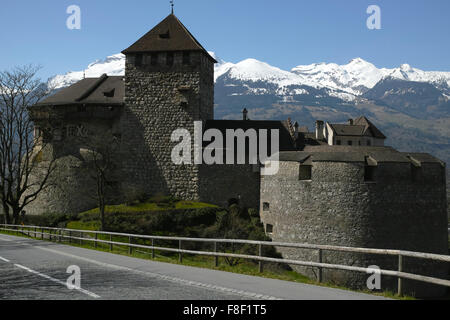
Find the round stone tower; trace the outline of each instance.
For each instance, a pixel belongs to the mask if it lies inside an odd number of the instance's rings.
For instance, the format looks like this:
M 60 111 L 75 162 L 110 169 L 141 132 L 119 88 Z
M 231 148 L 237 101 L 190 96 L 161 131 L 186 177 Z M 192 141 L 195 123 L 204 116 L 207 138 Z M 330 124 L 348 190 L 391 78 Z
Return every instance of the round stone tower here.
M 274 241 L 370 248 L 394 249 L 441 254 L 448 254 L 445 166 L 441 161 L 426 154 L 413 154 L 401 153 L 389 147 L 364 147 L 319 146 L 307 147 L 301 152 L 280 153 L 280 169 L 277 175 L 261 177 L 261 216 L 267 232 Z M 397 257 L 323 251 L 323 262 L 358 266 L 366 268 L 375 265 L 383 269 L 398 270 Z M 323 280 L 351 287 L 365 289 L 368 275 L 360 273 L 323 269 Z M 448 266 L 439 263 L 405 258 L 405 272 L 428 275 L 443 278 L 448 277 Z M 405 280 L 405 292 L 419 296 L 432 296 L 442 294 L 446 288 Z M 309 261 L 318 261 L 318 251 L 314 250 L 279 248 L 285 258 Z M 382 289 L 396 290 L 396 279 L 382 276 Z M 317 277 L 317 269 L 293 266 L 297 270 L 312 277 Z

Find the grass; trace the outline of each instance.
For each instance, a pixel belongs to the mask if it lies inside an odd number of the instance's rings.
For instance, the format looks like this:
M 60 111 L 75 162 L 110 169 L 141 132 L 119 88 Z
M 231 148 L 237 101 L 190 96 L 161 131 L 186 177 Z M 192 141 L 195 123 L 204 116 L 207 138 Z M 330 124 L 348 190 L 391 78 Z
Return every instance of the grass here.
M 217 208 L 217 206 L 205 203 L 189 201 L 178 201 L 158 202 L 148 201 L 150 202 L 139 203 L 114 205 L 110 205 L 106 206 L 105 211 L 107 213 L 114 213 L 118 212 L 123 213 L 140 213 L 152 211 L 163 211 L 177 209 L 190 209 L 213 208 Z M 94 209 L 90 210 L 81 214 L 99 214 L 99 208 Z
M 109 244 L 98 243 L 96 248 L 93 241 L 79 240 L 74 240 L 70 243 L 64 241 L 64 244 L 82 248 L 118 254 L 143 259 L 166 263 L 177 264 L 201 268 L 210 269 L 253 276 L 289 281 L 306 284 L 357 292 L 401 300 L 415 300 L 415 297 L 406 296 L 400 297 L 394 293 L 386 291 L 380 292 L 375 292 L 367 290 L 353 290 L 330 283 L 320 283 L 294 271 L 282 270 L 278 268 L 272 268 L 270 263 L 264 264 L 264 269 L 263 274 L 259 272 L 258 264 L 245 260 L 235 266 L 228 265 L 223 258 L 219 258 L 219 264 L 216 268 L 214 261 L 214 257 L 191 255 L 183 255 L 183 260 L 180 264 L 178 254 L 169 254 L 160 252 L 155 250 L 155 258 L 152 260 L 151 250 L 134 248 L 132 254 L 129 254 L 129 250 L 126 246 L 114 245 L 111 252 Z M 73 229 L 88 230 L 95 230 L 95 225 L 89 226 L 84 223 L 78 226 L 77 222 L 72 222 Z M 115 236 L 112 241 L 128 243 L 128 238 Z M 109 236 L 105 235 L 98 235 L 98 240 L 109 240 Z M 0 233 L 17 236 L 17 232 L 0 231 Z M 150 245 L 149 241 L 141 240 L 137 243 L 142 244 Z M 33 238 L 23 234 L 18 235 L 26 238 Z

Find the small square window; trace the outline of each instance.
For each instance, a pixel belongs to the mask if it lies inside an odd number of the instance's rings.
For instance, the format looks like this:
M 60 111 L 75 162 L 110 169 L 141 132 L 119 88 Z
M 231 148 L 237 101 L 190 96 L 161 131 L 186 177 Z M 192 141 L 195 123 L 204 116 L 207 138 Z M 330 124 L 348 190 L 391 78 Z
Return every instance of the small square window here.
M 370 166 L 365 166 L 364 177 L 364 181 L 367 182 L 374 182 L 375 180 L 375 175 L 376 167 Z
M 185 65 L 189 65 L 190 63 L 190 52 L 188 51 L 184 51 L 183 54 L 183 64 Z
M 351 146 L 353 145 L 353 141 L 348 141 L 348 145 Z
M 303 181 L 312 180 L 312 166 L 310 165 L 300 165 L 299 180 Z
M 421 171 L 422 173 L 421 167 L 418 167 L 412 164 L 411 165 L 411 173 L 412 181 L 415 182 L 419 181 L 421 176 Z
M 156 66 L 158 62 L 158 54 L 156 53 L 152 53 L 151 56 L 151 60 L 150 62 L 152 66 Z
M 263 211 L 269 211 L 270 209 L 270 203 L 266 202 L 264 202 L 263 205 Z
M 138 67 L 142 66 L 143 62 L 143 54 L 136 54 L 135 59 L 135 66 Z
M 174 56 L 173 52 L 168 52 L 166 58 L 166 62 L 167 66 L 172 66 L 174 62 Z
M 266 224 L 266 233 L 271 234 L 269 233 L 273 233 L 273 225 L 269 224 Z
M 341 140 L 337 140 L 336 143 L 337 145 L 341 145 L 341 143 L 342 145 Z

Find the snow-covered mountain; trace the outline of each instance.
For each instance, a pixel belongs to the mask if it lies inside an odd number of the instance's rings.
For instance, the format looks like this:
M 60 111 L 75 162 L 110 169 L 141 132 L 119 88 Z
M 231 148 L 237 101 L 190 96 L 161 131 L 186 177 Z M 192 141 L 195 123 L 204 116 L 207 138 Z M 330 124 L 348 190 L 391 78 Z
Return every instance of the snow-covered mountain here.
M 378 68 L 371 63 L 359 58 L 354 59 L 344 66 L 333 63 L 320 63 L 308 65 L 300 65 L 289 71 L 284 70 L 254 59 L 247 59 L 237 63 L 225 62 L 214 53 L 210 53 L 218 62 L 215 66 L 215 82 L 224 77 L 235 81 L 270 84 L 279 96 L 294 95 L 299 93 L 298 86 L 307 86 L 317 89 L 326 88 L 330 94 L 350 101 L 356 96 L 362 95 L 383 79 L 387 77 L 408 81 L 428 82 L 439 87 L 450 88 L 450 72 L 437 72 L 423 71 L 412 67 L 406 64 L 394 69 Z M 98 77 L 105 73 L 109 75 L 124 75 L 125 59 L 124 54 L 116 54 L 90 64 L 85 70 L 70 72 L 64 75 L 58 75 L 50 79 L 51 84 L 57 88 L 66 87 L 86 77 Z M 259 90 L 253 84 L 251 93 L 266 94 L 268 90 Z
M 289 118 L 313 129 L 315 120 L 319 119 L 336 122 L 343 122 L 363 114 L 369 117 L 390 138 L 387 143 L 403 151 L 429 152 L 450 164 L 450 72 L 437 72 L 423 71 L 404 64 L 394 69 L 380 68 L 360 58 L 353 59 L 348 64 L 322 63 L 298 66 L 289 71 L 278 68 L 254 59 L 247 59 L 237 63 L 226 62 L 210 52 L 218 62 L 215 66 L 215 118 L 220 119 L 242 119 L 242 108 L 248 108 L 250 119 L 284 119 Z M 90 64 L 85 70 L 73 72 L 51 78 L 50 83 L 57 88 L 62 88 L 72 84 L 86 77 L 98 77 L 105 73 L 109 75 L 124 75 L 125 55 L 116 54 Z

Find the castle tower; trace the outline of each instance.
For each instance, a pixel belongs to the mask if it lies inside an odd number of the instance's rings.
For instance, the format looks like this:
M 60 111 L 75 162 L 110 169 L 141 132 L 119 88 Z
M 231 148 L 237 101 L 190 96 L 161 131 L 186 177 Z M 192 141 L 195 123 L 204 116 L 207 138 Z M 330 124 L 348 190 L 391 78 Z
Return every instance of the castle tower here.
M 198 168 L 195 164 L 179 166 L 172 163 L 171 158 L 172 149 L 177 143 L 171 142 L 171 135 L 175 129 L 188 129 L 193 139 L 194 121 L 206 121 L 214 118 L 214 60 L 178 19 L 175 15 L 171 14 L 124 52 L 126 58 L 124 113 L 122 119 L 122 133 L 124 184 L 124 192 L 139 189 L 148 194 L 163 193 L 172 195 L 185 199 L 198 199 Z

